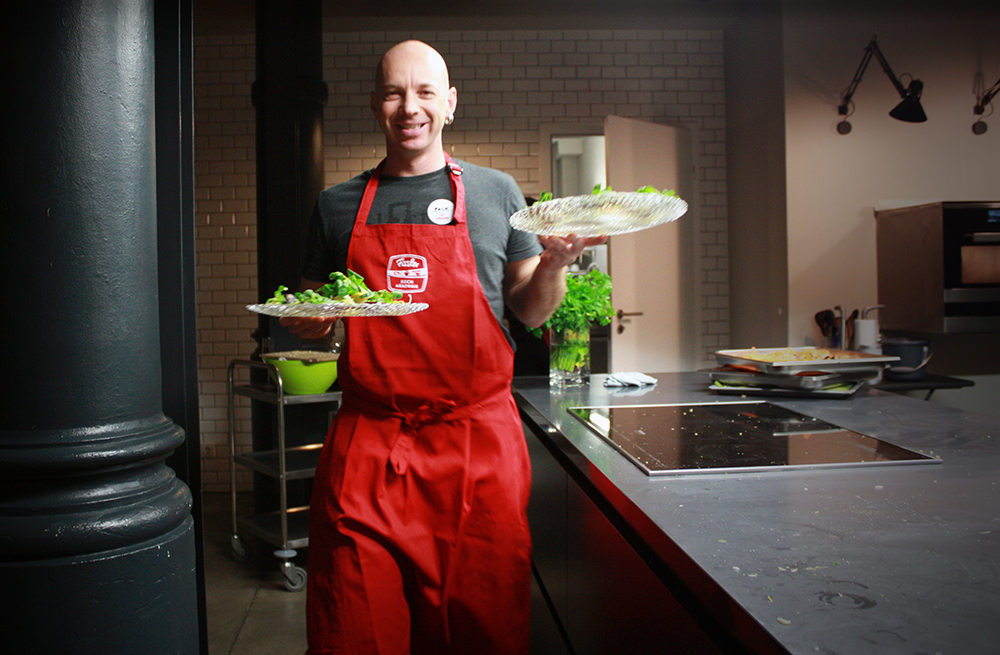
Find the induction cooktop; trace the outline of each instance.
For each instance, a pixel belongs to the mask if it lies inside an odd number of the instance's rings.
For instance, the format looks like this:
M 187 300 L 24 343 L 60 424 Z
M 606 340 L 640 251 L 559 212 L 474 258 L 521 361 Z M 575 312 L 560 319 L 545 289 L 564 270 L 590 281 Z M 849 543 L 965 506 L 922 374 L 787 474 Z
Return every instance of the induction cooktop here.
M 567 410 L 650 476 L 677 474 L 710 473 L 897 464 L 940 463 L 939 459 L 766 402 L 752 402 L 669 405 L 572 407 Z

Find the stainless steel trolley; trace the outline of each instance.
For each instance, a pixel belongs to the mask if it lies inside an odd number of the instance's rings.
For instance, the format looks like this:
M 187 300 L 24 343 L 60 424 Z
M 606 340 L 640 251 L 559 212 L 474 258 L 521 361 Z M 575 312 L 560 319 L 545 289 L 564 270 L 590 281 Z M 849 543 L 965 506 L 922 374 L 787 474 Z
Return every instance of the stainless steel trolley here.
M 280 568 L 284 578 L 284 586 L 290 591 L 302 591 L 306 583 L 306 571 L 290 561 L 297 555 L 296 549 L 308 547 L 308 532 L 309 510 L 308 506 L 288 508 L 287 481 L 314 477 L 322 442 L 286 448 L 285 419 L 285 408 L 290 405 L 321 403 L 335 403 L 338 408 L 342 397 L 339 391 L 305 395 L 285 395 L 278 370 L 266 362 L 236 359 L 231 361 L 228 367 L 228 408 L 232 518 L 231 546 L 233 557 L 238 561 L 248 561 L 250 556 L 247 544 L 239 534 L 251 534 L 278 548 L 273 553 L 281 561 Z M 235 439 L 235 409 L 234 400 L 236 394 L 277 405 L 277 442 L 275 450 L 258 451 L 237 455 Z M 279 504 L 277 511 L 243 516 L 238 516 L 236 470 L 237 464 L 278 480 Z M 272 374 L 275 385 L 261 386 L 235 383 L 235 370 L 237 366 L 266 369 Z

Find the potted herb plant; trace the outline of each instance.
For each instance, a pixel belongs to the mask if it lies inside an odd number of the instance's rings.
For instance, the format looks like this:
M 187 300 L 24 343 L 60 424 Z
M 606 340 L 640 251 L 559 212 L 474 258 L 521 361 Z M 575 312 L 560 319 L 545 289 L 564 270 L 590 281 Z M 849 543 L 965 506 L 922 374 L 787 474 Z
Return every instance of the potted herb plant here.
M 569 272 L 567 276 L 567 291 L 563 301 L 542 327 L 530 330 L 535 336 L 542 337 L 547 333 L 550 352 L 550 384 L 555 387 L 579 386 L 589 384 L 590 368 L 590 327 L 596 325 L 608 325 L 614 314 L 610 298 L 612 285 L 610 276 L 595 268 L 584 274 Z

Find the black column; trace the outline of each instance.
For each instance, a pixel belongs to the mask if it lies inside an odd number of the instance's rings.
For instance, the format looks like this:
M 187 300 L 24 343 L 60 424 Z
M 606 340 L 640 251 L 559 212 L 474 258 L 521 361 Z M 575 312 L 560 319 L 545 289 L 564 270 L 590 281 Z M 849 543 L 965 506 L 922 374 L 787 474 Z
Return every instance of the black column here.
M 197 353 L 194 198 L 193 111 L 193 29 L 191 0 L 155 0 L 156 131 L 157 209 L 157 241 L 159 280 L 160 348 L 163 412 L 185 431 L 185 441 L 166 461 L 192 492 L 197 572 L 200 646 L 202 654 L 208 652 L 207 604 L 205 585 Z
M 0 355 L 9 373 L 0 401 L 0 572 L 5 601 L 0 623 L 3 652 L 40 654 L 195 653 L 199 650 L 194 536 L 190 491 L 165 464 L 165 459 L 185 438 L 182 430 L 162 414 L 158 292 L 156 180 L 154 136 L 153 0 L 41 0 L 20 6 L 18 21 L 5 21 L 3 40 L 2 166 L 0 202 L 5 233 L 0 243 L 0 269 L 5 287 L 18 296 L 0 321 Z
M 327 101 L 327 86 L 323 80 L 322 60 L 322 0 L 258 0 L 256 7 L 256 78 L 251 92 L 256 115 L 258 301 L 263 302 L 281 283 L 293 289 L 299 284 L 307 228 L 317 197 L 324 185 L 323 145 L 323 109 Z M 267 450 L 276 448 L 276 420 L 273 405 L 253 400 L 251 404 L 253 450 Z M 298 407 L 288 425 L 287 444 L 291 446 L 304 444 L 306 429 L 319 430 L 321 440 L 327 426 L 326 408 L 321 407 Z M 258 512 L 273 511 L 277 505 L 277 486 L 273 479 L 255 473 L 255 507 Z M 279 327 L 275 319 L 260 316 L 256 336 L 259 342 L 265 343 Z M 309 486 L 297 484 L 289 493 L 292 506 L 308 503 Z M 257 369 L 258 381 L 264 382 L 267 374 Z
M 257 160 L 258 268 L 261 302 L 271 295 L 278 284 L 294 287 L 299 283 L 306 229 L 317 197 L 325 184 L 322 147 L 323 109 L 327 100 L 327 86 L 323 80 L 322 61 L 322 0 L 258 0 L 256 22 L 256 77 L 252 92 L 256 115 Z

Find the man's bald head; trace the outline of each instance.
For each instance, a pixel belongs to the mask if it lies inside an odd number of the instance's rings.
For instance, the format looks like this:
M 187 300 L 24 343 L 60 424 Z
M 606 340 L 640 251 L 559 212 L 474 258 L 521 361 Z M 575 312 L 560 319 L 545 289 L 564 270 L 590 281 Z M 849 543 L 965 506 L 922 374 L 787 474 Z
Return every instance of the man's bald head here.
M 419 64 L 425 65 L 427 71 L 438 77 L 438 81 L 444 89 L 449 88 L 449 77 L 446 62 L 439 52 L 425 43 L 417 40 L 409 40 L 397 44 L 384 53 L 375 70 L 375 90 L 379 89 L 385 84 L 386 72 L 395 66 Z
M 371 94 L 371 109 L 386 139 L 387 156 L 384 171 L 389 175 L 416 175 L 440 169 L 445 165 L 441 129 L 452 122 L 457 104 L 457 91 L 449 85 L 448 70 L 443 58 L 435 49 L 420 41 L 410 40 L 395 45 L 384 54 L 376 70 L 374 89 Z

